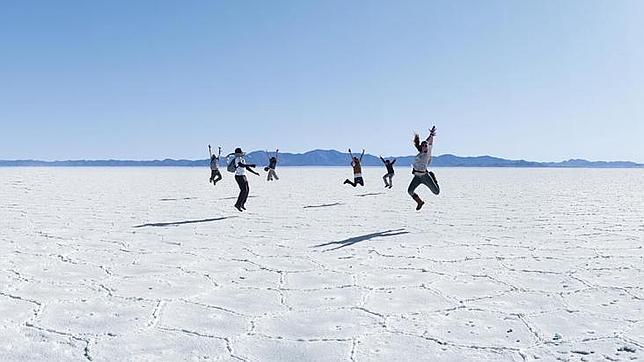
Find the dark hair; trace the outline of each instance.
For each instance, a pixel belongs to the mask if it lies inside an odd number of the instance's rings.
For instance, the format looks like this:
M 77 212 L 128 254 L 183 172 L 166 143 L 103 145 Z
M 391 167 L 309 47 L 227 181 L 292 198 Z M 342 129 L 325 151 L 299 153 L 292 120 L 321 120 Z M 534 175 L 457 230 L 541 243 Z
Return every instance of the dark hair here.
M 420 137 L 418 133 L 416 133 L 414 134 L 413 143 L 414 145 L 419 152 L 421 152 L 422 151 L 421 146 Z
M 241 147 L 240 149 L 239 147 L 235 149 L 235 153 L 243 153 Z

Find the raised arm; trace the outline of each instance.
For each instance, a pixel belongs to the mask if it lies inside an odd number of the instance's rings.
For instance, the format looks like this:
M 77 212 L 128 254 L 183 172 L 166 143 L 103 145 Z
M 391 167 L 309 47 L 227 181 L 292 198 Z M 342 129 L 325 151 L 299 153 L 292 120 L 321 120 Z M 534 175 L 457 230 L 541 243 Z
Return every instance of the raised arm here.
M 348 151 L 351 159 L 353 162 L 353 155 L 351 150 L 349 147 Z
M 359 159 L 360 159 L 361 162 L 363 157 L 364 156 L 365 150 L 366 149 L 363 149 Z
M 278 159 L 278 157 L 279 149 L 276 149 L 275 154 L 275 158 Z
M 219 145 L 218 150 L 218 154 L 217 158 L 219 159 L 221 155 L 221 148 Z
M 208 145 L 209 155 L 211 159 L 212 157 L 211 145 Z
M 436 127 L 434 126 L 430 129 L 430 133 L 426 141 L 427 141 L 428 145 L 433 145 L 433 140 L 436 133 Z
M 384 163 L 386 163 L 384 158 L 381 156 L 380 157 L 381 161 Z
M 389 164 L 394 165 L 396 161 L 395 157 L 391 162 L 391 163 Z

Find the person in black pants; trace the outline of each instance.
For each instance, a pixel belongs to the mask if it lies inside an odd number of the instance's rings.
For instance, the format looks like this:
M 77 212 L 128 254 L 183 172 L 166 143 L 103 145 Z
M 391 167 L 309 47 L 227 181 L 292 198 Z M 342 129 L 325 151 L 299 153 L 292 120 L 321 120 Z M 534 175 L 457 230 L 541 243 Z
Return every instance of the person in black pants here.
M 240 148 L 236 148 L 234 153 L 235 159 L 234 158 L 235 172 L 235 179 L 240 189 L 240 192 L 235 205 L 234 206 L 241 212 L 246 210 L 245 206 L 249 193 L 249 185 L 245 173 L 246 170 L 254 174 L 259 175 L 259 173 L 255 172 L 252 168 L 257 166 L 253 164 L 246 164 L 244 158 L 244 154 Z
M 354 187 L 358 185 L 364 186 L 364 182 L 361 171 L 361 162 L 365 152 L 364 148 L 360 156 L 361 157 L 355 157 L 352 153 L 351 149 L 349 149 L 349 154 L 352 160 L 351 165 L 353 169 L 354 178 L 353 182 L 348 179 L 345 180 L 343 184 L 348 184 Z
M 221 173 L 218 168 L 218 165 L 220 161 L 221 151 L 221 147 L 219 147 L 217 156 L 216 154 L 215 156 L 212 152 L 211 146 L 209 144 L 208 147 L 210 155 L 210 162 L 211 174 L 209 182 L 212 182 L 214 186 L 216 183 L 222 179 L 222 177 Z

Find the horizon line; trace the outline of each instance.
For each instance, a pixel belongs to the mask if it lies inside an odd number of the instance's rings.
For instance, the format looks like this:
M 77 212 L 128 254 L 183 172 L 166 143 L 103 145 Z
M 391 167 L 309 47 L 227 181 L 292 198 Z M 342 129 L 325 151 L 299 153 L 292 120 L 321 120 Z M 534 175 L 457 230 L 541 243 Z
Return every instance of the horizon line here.
M 208 161 L 208 158 L 199 158 L 195 159 L 181 158 L 166 158 L 160 159 L 123 159 L 115 158 L 93 159 L 85 159 L 81 158 L 75 159 L 58 159 L 52 160 L 30 159 L 0 159 L 0 162 L 37 162 L 48 163 L 71 162 L 151 162 L 184 161 L 193 162 Z M 524 159 L 513 159 L 489 155 L 461 156 L 450 153 L 443 153 L 445 154 L 434 155 L 431 157 L 440 157 L 451 156 L 461 158 L 477 158 L 488 157 L 506 161 L 523 162 L 546 164 L 561 163 L 573 161 L 577 161 L 597 163 L 629 163 L 644 167 L 644 163 L 628 160 L 590 160 L 582 158 L 569 158 L 558 161 L 535 161 Z M 298 153 L 288 152 L 279 152 L 280 154 L 301 155 L 318 151 L 327 152 L 336 152 L 347 155 L 350 153 L 340 151 L 333 149 L 315 149 L 313 150 Z M 381 156 L 384 158 L 400 158 L 415 157 L 412 153 L 411 155 Z M 255 150 L 245 153 L 245 155 L 260 153 L 266 153 L 266 150 Z M 380 156 L 368 153 L 364 155 L 379 158 Z

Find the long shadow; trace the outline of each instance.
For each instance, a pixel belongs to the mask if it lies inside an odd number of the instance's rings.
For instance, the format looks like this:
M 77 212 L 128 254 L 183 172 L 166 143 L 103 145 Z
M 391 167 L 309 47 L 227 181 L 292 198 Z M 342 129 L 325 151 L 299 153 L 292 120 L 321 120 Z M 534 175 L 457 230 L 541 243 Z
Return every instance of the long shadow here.
M 354 237 L 339 241 L 330 242 L 313 246 L 314 247 L 322 247 L 332 245 L 340 245 L 334 248 L 323 250 L 326 251 L 331 251 L 346 247 L 360 242 L 370 240 L 375 238 L 388 237 L 405 234 L 410 234 L 402 228 L 398 229 L 390 230 L 368 234 L 363 235 Z
M 377 192 L 375 193 L 369 193 L 354 195 L 357 197 L 362 197 L 371 196 L 382 195 L 386 193 L 381 192 Z
M 304 209 L 311 208 L 317 208 L 330 207 L 334 206 L 343 205 L 343 203 L 337 202 L 335 203 L 326 204 L 316 205 L 308 205 L 303 207 Z
M 233 197 L 228 197 L 220 198 L 217 200 L 235 200 L 239 197 L 237 196 L 231 196 Z M 247 197 L 250 198 L 255 198 L 259 196 L 251 195 Z
M 133 228 L 151 227 L 155 227 L 176 226 L 186 224 L 201 223 L 208 222 L 219 221 L 227 219 L 232 217 L 220 217 L 218 218 L 212 218 L 196 220 L 187 220 L 174 222 L 156 223 L 140 224 L 142 225 L 133 226 Z M 236 216 L 231 216 L 234 217 Z
M 189 200 L 196 199 L 196 197 L 185 197 L 183 198 L 163 198 L 158 200 L 161 201 L 174 201 L 185 200 Z

